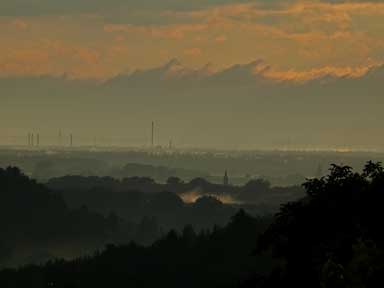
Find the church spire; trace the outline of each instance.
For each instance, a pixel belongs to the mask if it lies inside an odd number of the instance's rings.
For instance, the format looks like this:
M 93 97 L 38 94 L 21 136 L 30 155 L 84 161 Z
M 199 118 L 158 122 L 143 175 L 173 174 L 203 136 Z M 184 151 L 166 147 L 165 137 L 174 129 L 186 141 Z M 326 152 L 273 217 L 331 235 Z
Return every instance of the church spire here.
M 229 181 L 228 172 L 226 169 L 225 172 L 223 180 L 223 184 L 224 186 L 228 186 L 229 185 Z

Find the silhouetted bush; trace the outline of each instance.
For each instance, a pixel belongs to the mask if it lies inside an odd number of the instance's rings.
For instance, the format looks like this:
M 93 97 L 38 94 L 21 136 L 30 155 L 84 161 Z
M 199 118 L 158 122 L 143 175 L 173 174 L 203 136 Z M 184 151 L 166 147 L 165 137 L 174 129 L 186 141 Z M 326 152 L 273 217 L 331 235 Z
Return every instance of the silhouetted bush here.
M 274 222 L 260 240 L 260 247 L 271 248 L 275 255 L 283 261 L 282 271 L 279 275 L 286 286 L 303 287 L 383 287 L 384 257 L 383 259 L 384 234 L 382 227 L 384 217 L 382 208 L 384 197 L 384 172 L 382 166 L 378 163 L 368 162 L 361 173 L 352 172 L 351 167 L 332 165 L 328 176 L 309 180 L 303 185 L 308 193 L 304 199 L 283 205 Z M 271 282 L 277 280 L 270 278 Z

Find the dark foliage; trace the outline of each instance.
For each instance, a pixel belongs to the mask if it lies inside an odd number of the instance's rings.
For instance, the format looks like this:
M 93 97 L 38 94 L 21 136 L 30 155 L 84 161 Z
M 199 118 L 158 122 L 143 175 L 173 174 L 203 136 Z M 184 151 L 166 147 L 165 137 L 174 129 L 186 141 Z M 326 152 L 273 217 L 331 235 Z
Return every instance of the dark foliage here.
M 172 231 L 149 247 L 145 247 L 134 244 L 123 246 L 107 245 L 103 252 L 98 252 L 94 256 L 70 261 L 56 260 L 41 266 L 29 266 L 14 270 L 3 270 L 0 274 L 0 287 L 8 288 L 21 287 L 152 287 L 224 287 L 237 285 L 241 279 L 247 279 L 254 271 L 267 264 L 264 260 L 252 254 L 257 237 L 264 231 L 267 225 L 267 221 L 250 217 L 244 211 L 240 211 L 232 218 L 230 223 L 224 228 L 216 228 L 210 232 L 195 233 L 191 226 L 186 226 L 181 233 Z
M 5 264 L 16 265 L 20 263 L 42 261 L 50 257 L 53 251 L 63 250 L 66 246 L 70 250 L 71 256 L 79 254 L 81 250 L 99 246 L 110 241 L 120 241 L 133 240 L 152 241 L 160 236 L 159 228 L 152 223 L 145 222 L 135 225 L 121 219 L 113 213 L 104 216 L 91 211 L 84 205 L 76 209 L 69 208 L 59 194 L 51 192 L 49 189 L 24 175 L 18 168 L 10 167 L 6 169 L 0 169 L 0 225 L 1 229 L 0 248 L 0 266 Z
M 135 244 L 123 245 L 108 245 L 105 250 L 92 256 L 70 261 L 58 260 L 49 262 L 43 265 L 4 270 L 0 272 L 0 287 L 131 287 L 263 287 L 360 288 L 384 287 L 383 275 L 384 271 L 384 233 L 382 229 L 383 213 L 381 208 L 384 198 L 384 170 L 380 163 L 368 162 L 361 173 L 354 172 L 351 167 L 332 165 L 328 176 L 308 180 L 304 185 L 307 195 L 300 200 L 283 205 L 271 225 L 267 219 L 256 219 L 249 216 L 242 210 L 232 217 L 230 223 L 224 228 L 216 227 L 210 231 L 195 232 L 192 226 L 186 226 L 181 232 L 171 231 L 150 246 L 146 247 Z M 158 194 L 152 209 L 159 209 L 164 206 L 173 211 L 177 210 L 181 203 L 173 194 Z M 214 198 L 205 197 L 195 203 L 196 207 L 202 211 L 223 205 Z M 156 220 L 150 217 L 143 220 L 143 225 L 156 227 Z M 254 185 L 268 188 L 268 183 L 255 183 L 249 185 L 251 192 Z M 0 255 L 6 251 L 6 243 L 0 242 Z M 12 176 L 14 171 L 10 169 L 7 173 Z M 183 185 L 177 181 L 176 185 Z
M 145 216 L 155 216 L 166 228 L 182 228 L 186 223 L 195 224 L 201 228 L 207 228 L 215 224 L 224 225 L 237 210 L 227 206 L 223 206 L 219 214 L 212 214 L 202 222 L 194 217 L 199 214 L 192 205 L 184 205 L 177 196 L 182 197 L 192 193 L 199 196 L 211 196 L 232 199 L 236 203 L 244 203 L 241 207 L 250 212 L 251 209 L 258 214 L 272 214 L 278 211 L 279 206 L 283 203 L 304 197 L 304 190 L 301 186 L 281 187 L 271 187 L 269 182 L 261 179 L 251 180 L 243 186 L 225 185 L 211 183 L 202 178 L 196 178 L 186 183 L 175 177 L 170 177 L 166 184 L 157 183 L 153 179 L 145 177 L 133 177 L 120 180 L 107 177 L 95 177 L 67 176 L 51 179 L 45 184 L 51 189 L 61 194 L 70 207 L 77 207 L 86 204 L 90 209 L 104 214 L 113 211 L 125 219 L 136 221 Z M 166 215 L 165 210 L 173 211 L 180 210 L 177 217 Z M 164 204 L 162 209 L 152 209 L 154 205 L 160 206 Z M 172 209 L 165 209 L 166 205 L 171 205 Z M 175 194 L 162 193 L 166 190 Z M 209 219 L 214 219 L 219 222 L 213 222 Z M 162 194 L 161 197 L 155 194 Z
M 304 185 L 308 194 L 303 200 L 287 204 L 282 207 L 273 224 L 261 238 L 259 242 L 264 249 L 271 248 L 275 255 L 284 261 L 280 272 L 276 272 L 269 280 L 267 287 L 275 287 L 277 282 L 283 283 L 287 287 L 383 287 L 384 260 L 383 256 L 384 240 L 384 233 L 382 229 L 383 213 L 382 205 L 384 198 L 384 172 L 381 165 L 369 161 L 361 174 L 353 172 L 351 167 L 332 165 L 329 176 L 308 180 Z
M 80 237 L 85 236 L 97 235 L 101 236 L 105 234 L 111 225 L 108 220 L 98 214 L 92 213 L 85 207 L 75 210 L 68 209 L 63 199 L 57 194 L 53 193 L 43 185 L 39 184 L 22 174 L 19 169 L 10 167 L 6 169 L 0 169 L 0 224 L 5 239 L 15 241 L 19 239 L 24 239 L 40 241 L 50 238 Z

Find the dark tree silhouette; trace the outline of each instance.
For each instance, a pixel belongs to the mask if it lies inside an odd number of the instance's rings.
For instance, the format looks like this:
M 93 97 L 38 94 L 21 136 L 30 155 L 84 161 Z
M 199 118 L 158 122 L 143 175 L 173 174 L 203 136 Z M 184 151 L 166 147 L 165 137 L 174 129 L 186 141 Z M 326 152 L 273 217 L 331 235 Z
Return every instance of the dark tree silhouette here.
M 368 162 L 360 174 L 353 171 L 351 167 L 345 166 L 331 165 L 329 176 L 308 180 L 304 185 L 308 196 L 299 201 L 284 205 L 271 226 L 259 241 L 260 247 L 272 249 L 276 256 L 283 260 L 282 272 L 280 276 L 288 286 L 293 285 L 297 287 L 382 287 L 384 283 L 382 276 L 384 265 L 383 251 L 384 241 L 384 234 L 382 229 L 383 213 L 382 205 L 384 198 L 384 172 L 380 163 Z
M 17 287 L 90 287 L 94 288 L 101 287 L 223 287 L 236 286 L 240 280 L 248 278 L 256 268 L 257 257 L 252 254 L 258 235 L 264 231 L 269 222 L 253 218 L 241 211 L 234 216 L 229 224 L 223 228 L 218 227 L 211 231 L 196 233 L 191 226 L 186 226 L 181 234 L 173 230 L 147 248 L 133 243 L 121 246 L 111 244 L 106 246 L 104 251 L 95 253 L 92 257 L 86 257 L 71 261 L 55 260 L 39 266 L 28 266 L 17 269 L 0 271 L 0 287 L 12 288 Z
M 167 180 L 167 184 L 170 185 L 176 185 L 183 184 L 183 182 L 180 178 L 176 177 L 172 177 L 174 176 L 170 177 Z

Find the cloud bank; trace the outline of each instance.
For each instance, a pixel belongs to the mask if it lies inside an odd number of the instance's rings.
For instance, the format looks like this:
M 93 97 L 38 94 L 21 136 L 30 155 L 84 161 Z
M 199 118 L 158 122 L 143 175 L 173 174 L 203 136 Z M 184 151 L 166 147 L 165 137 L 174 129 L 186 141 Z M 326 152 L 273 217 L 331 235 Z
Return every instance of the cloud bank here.
M 322 74 L 324 69 L 333 70 L 335 74 L 342 74 L 340 67 L 355 70 L 384 61 L 384 32 L 382 21 L 384 14 L 384 1 L 232 1 L 228 0 L 208 1 L 155 1 L 151 0 L 139 1 L 74 1 L 18 0 L 0 2 L 0 42 L 0 76 L 68 75 L 73 78 L 107 79 L 124 72 L 158 66 L 174 56 L 194 68 L 210 63 L 218 70 L 240 63 L 246 63 L 260 57 L 280 71 L 290 71 L 291 76 L 279 76 L 276 72 L 274 78 L 307 78 L 302 73 Z

